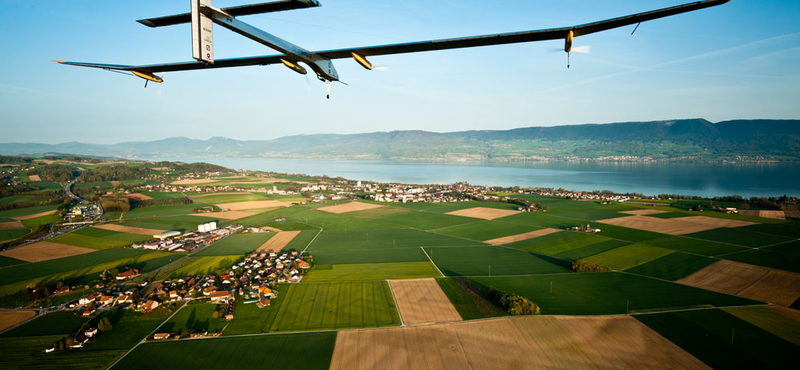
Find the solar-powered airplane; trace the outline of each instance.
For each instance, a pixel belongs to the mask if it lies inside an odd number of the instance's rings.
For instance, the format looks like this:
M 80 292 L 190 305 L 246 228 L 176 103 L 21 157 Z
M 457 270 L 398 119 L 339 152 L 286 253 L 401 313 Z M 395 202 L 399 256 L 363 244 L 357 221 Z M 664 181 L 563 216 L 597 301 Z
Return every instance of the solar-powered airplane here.
M 368 70 L 375 68 L 366 57 L 396 54 L 550 40 L 565 39 L 564 50 L 567 54 L 567 65 L 569 69 L 569 54 L 573 49 L 572 44 L 575 37 L 635 24 L 637 28 L 643 22 L 724 4 L 731 0 L 706 0 L 580 25 L 557 28 L 395 44 L 320 51 L 312 52 L 243 22 L 236 18 L 240 16 L 305 8 L 320 7 L 318 0 L 284 0 L 225 8 L 213 8 L 211 0 L 191 0 L 191 13 L 137 20 L 148 27 L 161 27 L 191 22 L 193 58 L 197 61 L 136 66 L 59 61 L 54 62 L 71 65 L 127 72 L 146 80 L 145 85 L 149 82 L 161 83 L 164 79 L 154 73 L 258 65 L 282 64 L 296 72 L 305 75 L 307 71 L 304 65 L 312 69 L 319 80 L 326 84 L 329 99 L 331 83 L 340 79 L 331 59 L 351 58 Z M 214 23 L 271 48 L 282 54 L 214 60 L 213 29 Z

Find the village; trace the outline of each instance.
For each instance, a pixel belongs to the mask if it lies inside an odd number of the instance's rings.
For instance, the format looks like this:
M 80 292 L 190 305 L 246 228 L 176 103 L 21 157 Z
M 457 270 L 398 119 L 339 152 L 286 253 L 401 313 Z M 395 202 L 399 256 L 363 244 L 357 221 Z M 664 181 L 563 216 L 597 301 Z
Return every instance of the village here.
M 106 310 L 134 310 L 146 315 L 162 307 L 174 312 L 187 304 L 212 304 L 221 306 L 225 312 L 218 315 L 228 321 L 234 320 L 237 298 L 244 304 L 253 304 L 259 308 L 270 306 L 272 300 L 280 293 L 274 289 L 274 284 L 299 283 L 310 268 L 313 257 L 294 251 L 259 251 L 250 253 L 231 266 L 225 274 L 209 274 L 166 279 L 162 281 L 147 281 L 136 268 L 128 268 L 121 272 L 107 270 L 100 274 L 101 282 L 93 287 L 97 290 L 65 305 L 62 309 L 75 311 L 86 317 L 92 317 Z M 86 327 L 67 338 L 67 348 L 80 348 L 90 343 L 98 336 L 98 327 Z M 244 229 L 241 225 L 202 232 L 198 236 L 215 235 L 200 243 L 212 243 L 224 235 Z M 168 332 L 156 332 L 148 340 L 180 339 L 181 335 Z M 219 331 L 211 333 L 204 331 L 184 333 L 192 338 L 221 335 Z M 55 294 L 65 294 L 70 292 L 69 285 L 61 285 L 55 289 Z M 172 246 L 182 244 L 170 239 L 186 234 L 166 236 L 162 241 L 173 241 Z M 49 353 L 56 350 L 57 344 L 44 351 Z M 200 225 L 198 229 L 205 229 L 212 225 Z

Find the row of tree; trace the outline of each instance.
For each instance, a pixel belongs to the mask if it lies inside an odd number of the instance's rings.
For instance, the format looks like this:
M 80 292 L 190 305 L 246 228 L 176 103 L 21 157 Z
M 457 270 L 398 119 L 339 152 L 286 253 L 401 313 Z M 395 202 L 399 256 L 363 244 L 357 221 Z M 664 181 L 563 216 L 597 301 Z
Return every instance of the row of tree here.
M 596 264 L 588 261 L 581 260 L 577 260 L 572 262 L 571 267 L 574 271 L 579 272 L 608 272 L 612 270 L 608 267 Z
M 58 164 L 48 164 L 50 165 L 38 166 L 27 171 L 27 175 L 38 175 L 43 181 L 67 183 L 80 173 L 74 168 L 69 166 Z
M 82 175 L 79 181 L 85 183 L 115 181 L 141 179 L 149 173 L 149 169 L 144 167 L 138 167 L 122 165 L 114 165 L 110 166 L 99 166 L 86 171 Z
M 490 286 L 488 291 L 489 297 L 510 314 L 513 315 L 536 315 L 540 314 L 540 307 L 526 298 L 512 293 L 509 293 L 496 289 L 492 286 Z

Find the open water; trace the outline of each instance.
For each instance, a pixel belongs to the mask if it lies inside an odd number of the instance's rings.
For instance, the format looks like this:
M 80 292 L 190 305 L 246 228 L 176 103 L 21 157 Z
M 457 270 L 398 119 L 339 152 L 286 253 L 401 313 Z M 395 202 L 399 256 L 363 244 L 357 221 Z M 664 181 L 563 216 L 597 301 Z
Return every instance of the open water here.
M 782 164 L 755 164 L 607 163 L 584 162 L 446 163 L 399 162 L 387 161 L 359 161 L 259 158 L 161 158 L 148 160 L 164 160 L 190 162 L 207 162 L 235 169 L 242 169 L 343 177 L 348 179 L 421 184 L 448 183 L 463 181 L 476 185 L 564 188 L 570 190 L 590 191 L 595 190 L 609 190 L 622 193 L 635 192 L 647 195 L 672 194 L 707 196 L 740 195 L 745 197 L 760 196 L 800 195 L 800 165 Z

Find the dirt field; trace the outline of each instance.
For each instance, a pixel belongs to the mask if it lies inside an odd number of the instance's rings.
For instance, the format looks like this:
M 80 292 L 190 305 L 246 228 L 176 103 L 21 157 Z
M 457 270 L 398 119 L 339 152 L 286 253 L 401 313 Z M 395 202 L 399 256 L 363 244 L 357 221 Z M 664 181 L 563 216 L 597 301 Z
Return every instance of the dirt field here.
M 229 220 L 233 220 L 251 216 L 256 213 L 241 211 L 227 211 L 225 212 L 218 212 L 196 213 L 190 214 L 190 216 L 196 216 L 217 218 Z
M 12 218 L 19 221 L 40 217 L 48 215 L 54 214 L 58 211 L 55 210 L 51 210 L 53 211 L 48 211 L 35 214 L 21 216 L 13 217 Z
M 32 311 L 0 311 L 0 331 L 22 322 L 34 316 L 36 312 Z
M 107 230 L 129 233 L 145 235 L 156 235 L 168 231 L 168 230 L 151 229 L 135 227 L 127 226 L 116 224 L 105 224 L 103 225 L 92 226 L 94 227 Z
M 692 216 L 676 219 L 674 220 L 679 220 L 688 222 L 714 226 L 715 228 L 719 228 L 723 227 L 732 228 L 753 225 L 755 225 L 759 223 L 752 222 L 720 218 L 704 216 Z
M 253 194 L 250 192 L 220 192 L 216 193 L 212 193 L 193 195 L 189 197 L 193 199 L 197 198 L 201 198 L 210 196 L 223 195 L 234 195 L 249 194 Z
M 641 216 L 630 216 L 596 221 L 601 223 L 655 232 L 672 235 L 683 235 L 718 228 L 718 226 L 700 223 L 696 223 L 688 221 L 682 221 L 691 217 L 672 219 L 662 219 L 653 217 Z
M 486 243 L 496 245 L 508 244 L 519 241 L 531 239 L 551 234 L 557 232 L 562 231 L 558 229 L 546 228 L 545 229 L 537 230 L 526 233 L 515 235 L 498 238 L 484 241 Z
M 328 213 L 339 214 L 372 209 L 384 207 L 384 206 L 375 204 L 358 202 L 353 201 L 348 203 L 331 206 L 320 207 L 316 209 Z
M 266 251 L 276 252 L 279 251 L 289 243 L 296 236 L 301 232 L 299 231 L 282 231 L 277 233 L 258 248 L 256 250 L 257 252 Z
M 637 210 L 621 211 L 619 213 L 627 214 L 632 215 L 649 215 L 656 214 L 667 213 L 667 211 L 651 209 L 641 209 Z
M 40 182 L 42 181 L 39 175 L 30 175 L 28 176 L 31 182 Z
M 772 270 L 753 284 L 741 291 L 738 295 L 748 298 L 779 304 L 788 307 L 800 297 L 800 274 L 776 270 Z
M 330 369 L 519 369 L 709 369 L 704 364 L 633 318 L 620 316 L 591 318 L 579 317 L 529 316 L 399 328 L 344 331 L 338 333 Z
M 770 272 L 770 269 L 726 260 L 721 260 L 675 282 L 683 284 L 698 287 L 714 291 L 735 295 L 752 285 Z
M 491 208 L 479 207 L 475 207 L 446 213 L 446 214 L 467 217 L 483 219 L 490 220 L 508 216 L 519 213 L 518 211 Z
M 10 222 L 0 222 L 0 230 L 23 228 L 25 226 L 19 221 L 14 221 Z
M 263 208 L 278 207 L 282 207 L 291 205 L 291 203 L 272 200 L 268 200 L 266 201 L 258 201 L 240 202 L 232 203 L 218 204 L 216 205 L 222 209 L 226 209 L 234 211 L 238 211 L 242 210 Z
M 130 198 L 132 198 L 138 200 L 148 200 L 152 199 L 152 197 L 139 193 L 133 193 L 129 194 L 126 194 L 125 197 Z
M 1 252 L 0 255 L 14 258 L 30 262 L 37 262 L 77 255 L 94 252 L 97 250 L 49 242 L 38 242 L 28 245 Z
M 448 298 L 441 289 L 435 279 L 396 280 L 388 281 L 397 303 L 404 325 L 427 324 L 441 322 L 460 321 L 461 317 Z

